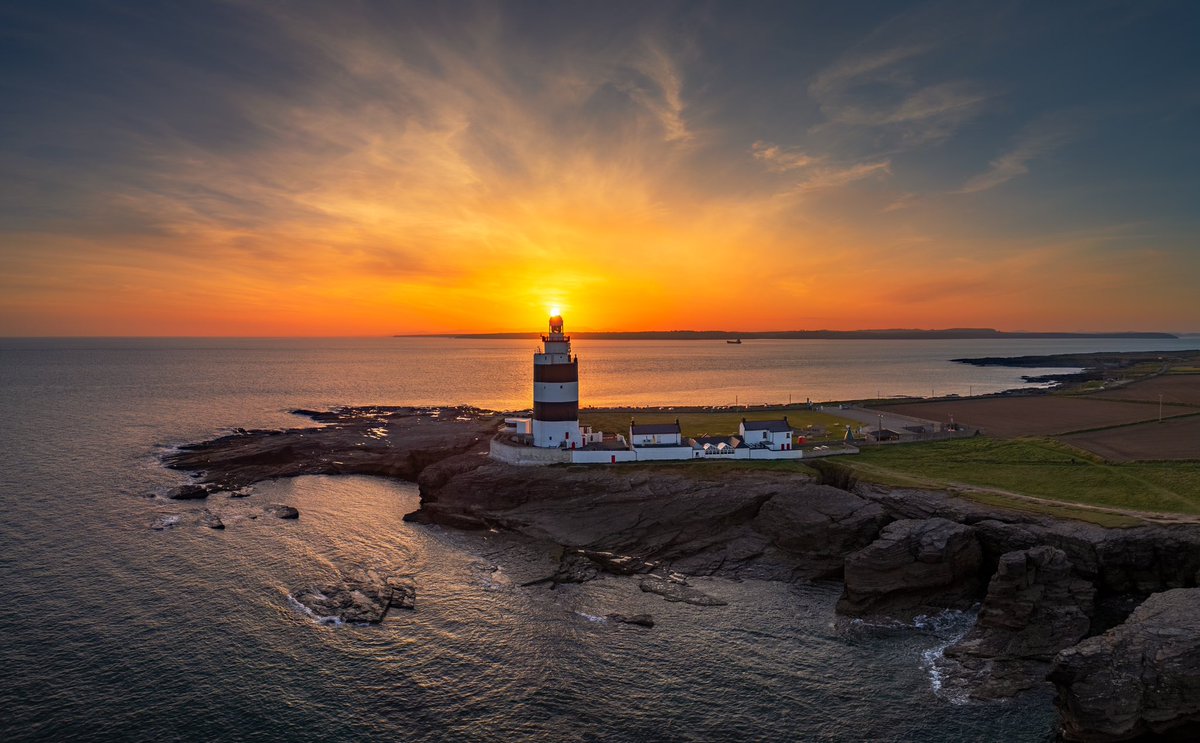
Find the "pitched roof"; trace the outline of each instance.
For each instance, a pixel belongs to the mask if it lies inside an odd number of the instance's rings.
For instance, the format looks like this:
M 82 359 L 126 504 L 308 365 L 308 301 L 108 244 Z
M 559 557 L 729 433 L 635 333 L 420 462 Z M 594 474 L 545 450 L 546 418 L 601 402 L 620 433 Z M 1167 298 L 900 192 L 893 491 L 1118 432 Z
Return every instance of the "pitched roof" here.
M 665 423 L 641 424 L 631 423 L 631 435 L 654 434 L 679 434 L 681 431 L 678 421 L 673 423 Z
M 761 431 L 763 430 L 776 433 L 785 433 L 793 430 L 786 418 L 779 420 L 757 421 L 743 421 L 745 431 Z

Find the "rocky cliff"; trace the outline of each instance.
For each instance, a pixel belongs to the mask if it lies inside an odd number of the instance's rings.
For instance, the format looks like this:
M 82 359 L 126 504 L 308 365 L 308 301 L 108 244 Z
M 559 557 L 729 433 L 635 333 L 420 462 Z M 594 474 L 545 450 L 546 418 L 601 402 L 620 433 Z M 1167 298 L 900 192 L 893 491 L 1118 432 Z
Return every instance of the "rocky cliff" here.
M 958 662 L 958 677 L 967 685 L 969 696 L 983 699 L 1007 697 L 1041 682 L 1058 652 L 1077 643 L 1087 635 L 1093 613 L 1095 589 L 1092 583 L 1077 576 L 1065 552 L 1054 547 L 1041 546 L 1003 554 L 990 583 L 975 625 L 965 637 L 945 651 L 946 657 Z
M 1200 733 L 1200 588 L 1170 590 L 1152 595 L 1121 625 L 1063 651 L 1057 657 L 1049 677 L 1057 688 L 1063 738 L 1074 741 L 1124 741 L 1155 735 L 1172 740 L 1196 740 Z
M 784 472 L 765 470 L 743 470 L 736 473 L 686 464 L 676 465 L 515 467 L 490 460 L 483 455 L 471 454 L 446 459 L 427 468 L 420 477 L 421 509 L 408 517 L 412 520 L 468 528 L 501 527 L 568 547 L 607 551 L 634 557 L 686 573 L 791 580 L 799 578 L 841 578 L 844 554 L 869 544 L 889 518 L 881 506 L 860 496 Z

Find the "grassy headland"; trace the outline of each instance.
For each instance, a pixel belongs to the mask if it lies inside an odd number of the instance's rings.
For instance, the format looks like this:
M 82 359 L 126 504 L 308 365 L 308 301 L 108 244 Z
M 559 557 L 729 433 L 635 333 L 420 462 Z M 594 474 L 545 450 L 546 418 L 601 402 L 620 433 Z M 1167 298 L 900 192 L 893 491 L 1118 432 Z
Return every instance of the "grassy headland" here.
M 601 431 L 628 434 L 631 417 L 639 423 L 670 423 L 678 419 L 684 437 L 737 435 L 739 422 L 744 418 L 749 421 L 775 419 L 786 416 L 798 436 L 804 436 L 810 441 L 842 441 L 847 425 L 858 426 L 855 422 L 826 413 L 810 410 L 804 406 L 763 409 L 730 409 L 702 410 L 681 408 L 677 411 L 652 410 L 629 408 L 584 409 L 580 411 L 581 423 Z

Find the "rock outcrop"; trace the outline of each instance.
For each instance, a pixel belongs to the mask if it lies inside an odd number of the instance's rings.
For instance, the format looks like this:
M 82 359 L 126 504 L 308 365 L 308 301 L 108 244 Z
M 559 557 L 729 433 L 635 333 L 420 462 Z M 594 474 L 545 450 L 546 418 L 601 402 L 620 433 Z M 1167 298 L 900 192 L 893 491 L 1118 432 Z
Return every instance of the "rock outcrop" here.
M 652 616 L 648 614 L 625 615 L 620 613 L 609 613 L 606 617 L 608 620 L 619 623 L 631 624 L 648 628 L 652 628 L 656 625 Z
M 407 516 L 409 520 L 461 528 L 503 528 L 590 554 L 590 560 L 607 573 L 638 573 L 659 565 L 690 574 L 779 579 L 840 578 L 843 552 L 868 544 L 888 518 L 881 507 L 861 497 L 784 472 L 740 470 L 732 477 L 719 466 L 705 467 L 690 463 L 608 466 L 513 467 L 475 454 L 445 459 L 427 468 L 420 477 L 421 510 Z
M 183 484 L 172 489 L 168 492 L 166 497 L 173 500 L 195 500 L 206 499 L 211 493 L 219 491 L 218 487 L 212 484 Z
M 426 466 L 443 458 L 474 450 L 484 450 L 499 421 L 495 414 L 471 408 L 356 407 L 322 412 L 294 411 L 325 424 L 318 427 L 246 431 L 238 428 L 234 433 L 205 442 L 182 446 L 162 458 L 168 467 L 195 472 L 199 483 L 182 486 L 168 496 L 175 498 L 202 498 L 217 490 L 233 491 L 263 480 L 312 474 L 365 474 L 414 480 Z
M 1169 736 L 1171 740 L 1195 740 L 1200 734 L 1200 588 L 1170 590 L 1149 596 L 1121 625 L 1061 652 L 1055 659 L 1049 678 L 1056 686 L 1062 736 L 1069 741 L 1123 741 L 1151 735 Z
M 1079 642 L 1089 631 L 1095 592 L 1093 585 L 1075 574 L 1065 552 L 1053 547 L 1042 546 L 1004 554 L 991 580 L 976 623 L 965 637 L 945 651 L 945 656 L 957 662 L 959 678 L 968 685 L 970 696 L 981 699 L 1004 698 L 1042 682 L 1051 662 L 1058 652 Z
M 974 528 L 941 518 L 923 520 L 900 520 L 887 525 L 873 543 L 845 557 L 844 593 L 837 603 L 837 612 L 848 615 L 883 615 L 905 618 L 946 609 L 963 609 L 975 604 L 979 593 L 982 552 Z
M 720 606 L 727 605 L 727 602 L 709 595 L 691 586 L 687 582 L 666 579 L 655 576 L 645 576 L 639 583 L 639 587 L 643 592 L 654 593 L 661 596 L 667 601 L 680 602 L 701 606 Z
M 263 512 L 271 516 L 281 519 L 298 519 L 300 514 L 296 508 L 282 504 L 270 504 L 263 507 Z
M 154 517 L 149 524 L 150 529 L 161 531 L 187 526 L 201 526 L 216 530 L 223 530 L 225 525 L 221 518 L 207 509 L 196 511 L 177 513 L 161 513 Z
M 617 555 L 610 552 L 570 548 L 562 550 L 556 570 L 551 575 L 522 584 L 528 586 L 544 584 L 583 583 L 594 579 L 605 573 L 616 575 L 629 575 L 648 572 L 656 567 L 656 563 L 649 562 L 628 556 Z
M 339 582 L 310 587 L 295 592 L 290 596 L 294 601 L 306 609 L 309 614 L 322 623 L 347 623 L 372 624 L 381 622 L 390 608 L 415 609 L 416 586 L 411 578 L 390 576 L 384 577 L 372 571 L 352 576 L 343 576 Z

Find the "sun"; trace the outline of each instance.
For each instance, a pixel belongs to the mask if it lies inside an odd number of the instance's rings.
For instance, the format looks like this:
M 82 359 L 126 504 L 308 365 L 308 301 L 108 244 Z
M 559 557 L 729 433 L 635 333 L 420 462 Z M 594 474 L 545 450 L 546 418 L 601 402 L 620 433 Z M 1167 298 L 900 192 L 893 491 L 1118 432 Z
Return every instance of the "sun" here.
M 550 316 L 555 317 L 560 316 L 561 312 L 559 307 L 555 306 L 550 308 Z

